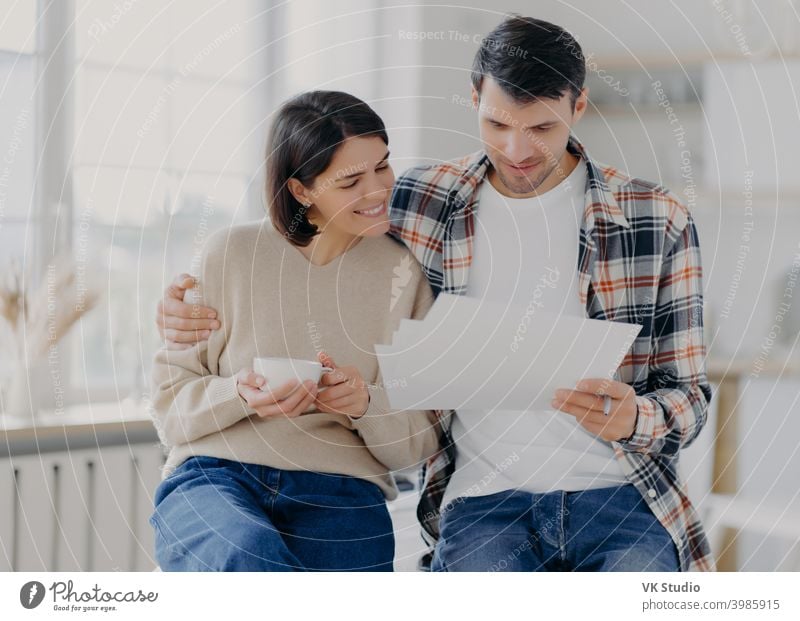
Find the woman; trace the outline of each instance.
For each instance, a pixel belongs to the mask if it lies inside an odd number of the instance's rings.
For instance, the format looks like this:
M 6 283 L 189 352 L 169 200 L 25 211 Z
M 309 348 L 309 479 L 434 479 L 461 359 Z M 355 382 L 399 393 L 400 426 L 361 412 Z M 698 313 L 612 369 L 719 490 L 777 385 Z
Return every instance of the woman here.
M 388 138 L 381 118 L 364 102 L 346 93 L 319 91 L 300 95 L 283 105 L 273 123 L 267 155 L 267 186 L 270 220 L 238 226 L 211 235 L 203 252 L 199 296 L 204 305 L 218 309 L 222 329 L 214 331 L 207 341 L 183 350 L 162 349 L 156 354 L 153 371 L 153 416 L 163 442 L 171 448 L 150 521 L 156 533 L 156 559 L 163 570 L 391 570 L 394 552 L 392 524 L 385 501 L 398 495 L 391 471 L 418 465 L 438 449 L 438 429 L 433 412 L 390 410 L 372 345 L 389 341 L 402 318 L 422 318 L 432 303 L 432 293 L 418 264 L 403 245 L 388 237 L 388 201 L 395 177 L 389 164 Z M 252 370 L 254 356 L 317 360 L 335 369 L 319 383 L 275 385 Z

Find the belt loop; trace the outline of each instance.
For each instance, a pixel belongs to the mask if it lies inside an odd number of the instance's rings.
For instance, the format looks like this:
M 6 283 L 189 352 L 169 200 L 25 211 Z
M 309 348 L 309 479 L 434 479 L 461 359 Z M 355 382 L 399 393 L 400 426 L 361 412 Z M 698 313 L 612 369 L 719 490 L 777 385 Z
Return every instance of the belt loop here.
M 560 514 L 559 519 L 559 549 L 562 563 L 566 558 L 565 526 L 565 515 L 567 500 L 567 492 L 563 490 L 561 492 L 561 505 L 559 511 Z
M 274 468 L 270 468 L 268 480 L 270 489 L 271 489 L 275 495 L 279 492 L 280 482 L 280 470 Z
M 261 471 L 260 482 L 266 487 L 269 494 L 273 495 L 278 494 L 280 482 L 280 470 L 265 465 L 261 465 Z

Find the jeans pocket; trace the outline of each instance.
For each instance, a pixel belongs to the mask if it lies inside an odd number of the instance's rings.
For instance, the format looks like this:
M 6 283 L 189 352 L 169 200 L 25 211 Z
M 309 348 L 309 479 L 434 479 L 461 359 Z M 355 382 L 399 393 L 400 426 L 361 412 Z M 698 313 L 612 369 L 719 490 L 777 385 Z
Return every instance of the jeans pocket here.
M 451 500 L 447 503 L 440 506 L 439 511 L 440 521 L 446 515 L 452 512 L 457 506 L 461 504 L 465 501 L 465 497 L 458 497 Z
M 467 496 L 460 496 L 451 500 L 446 504 L 440 506 L 439 513 L 439 528 L 441 533 L 443 522 L 448 521 L 447 522 L 451 523 L 459 519 L 459 515 L 460 511 L 471 498 Z
M 164 536 L 163 529 L 156 512 L 154 512 L 148 519 L 149 524 L 150 524 L 154 531 L 154 535 L 157 541 L 160 539 L 162 541 L 166 541 Z
M 376 503 L 381 504 L 386 504 L 386 497 L 382 488 L 376 484 L 368 481 L 369 489 L 369 494 L 371 498 L 374 498 Z
M 440 538 L 435 545 L 431 562 L 430 571 L 433 572 L 449 572 L 444 557 L 444 550 L 445 542 L 444 538 Z
M 157 564 L 164 571 L 170 570 L 171 562 L 175 559 L 183 556 L 179 548 L 166 534 L 166 528 L 162 523 L 156 512 L 150 516 L 148 521 L 153 529 L 154 533 L 154 552 Z

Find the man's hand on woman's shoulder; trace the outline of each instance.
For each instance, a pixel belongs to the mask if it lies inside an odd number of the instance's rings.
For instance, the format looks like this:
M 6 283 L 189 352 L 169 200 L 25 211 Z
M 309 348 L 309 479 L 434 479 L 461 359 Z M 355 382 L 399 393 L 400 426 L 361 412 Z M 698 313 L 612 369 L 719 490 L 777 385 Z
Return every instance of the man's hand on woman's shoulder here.
M 196 279 L 188 274 L 179 274 L 164 292 L 164 296 L 157 305 L 156 322 L 159 333 L 166 343 L 167 349 L 186 349 L 201 341 L 208 340 L 212 330 L 218 329 L 221 324 L 216 318 L 217 314 L 215 309 L 191 303 L 184 301 L 185 294 L 196 286 Z

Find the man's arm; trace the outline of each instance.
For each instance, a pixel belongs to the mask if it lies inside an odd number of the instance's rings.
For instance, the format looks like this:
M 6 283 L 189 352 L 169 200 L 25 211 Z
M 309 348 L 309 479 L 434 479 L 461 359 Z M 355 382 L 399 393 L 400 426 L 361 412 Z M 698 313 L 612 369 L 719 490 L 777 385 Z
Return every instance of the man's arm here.
M 654 346 L 650 357 L 647 387 L 645 394 L 637 395 L 629 384 L 601 378 L 583 379 L 575 389 L 558 389 L 551 405 L 571 415 L 587 430 L 610 442 L 618 442 L 625 451 L 653 454 L 673 455 L 693 441 L 705 424 L 711 392 L 704 370 L 705 351 L 702 330 L 702 274 L 698 242 L 693 222 L 689 220 L 663 261 L 654 313 Z
M 170 350 L 183 350 L 192 347 L 195 343 L 208 340 L 212 330 L 219 329 L 221 324 L 216 318 L 218 313 L 212 308 L 184 302 L 184 297 L 187 291 L 195 287 L 196 282 L 195 278 L 187 274 L 182 274 L 177 276 L 165 291 L 163 299 L 158 302 L 156 316 L 156 323 L 160 335 L 165 341 L 166 348 Z
M 699 242 L 693 219 L 689 216 L 688 221 L 663 262 L 654 314 L 653 335 L 654 347 L 651 355 L 647 393 L 636 396 L 638 413 L 633 434 L 619 443 L 624 450 L 637 452 L 675 455 L 694 440 L 706 423 L 708 406 L 712 393 L 705 371 L 706 352 L 703 337 L 703 304 L 702 269 Z

